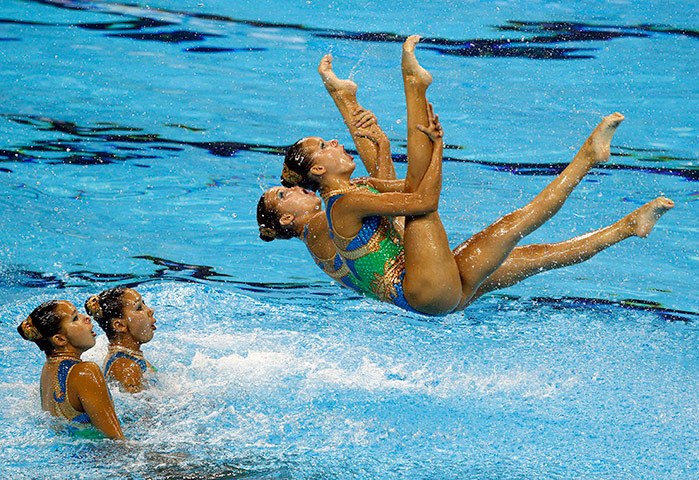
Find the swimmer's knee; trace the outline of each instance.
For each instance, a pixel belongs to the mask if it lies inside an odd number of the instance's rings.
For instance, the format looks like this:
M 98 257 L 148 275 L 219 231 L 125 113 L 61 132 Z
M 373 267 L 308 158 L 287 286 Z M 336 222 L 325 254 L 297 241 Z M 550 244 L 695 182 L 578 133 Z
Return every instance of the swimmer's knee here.
M 431 315 L 443 315 L 452 312 L 456 307 L 460 301 L 461 295 L 460 289 L 453 288 L 450 286 L 436 285 L 435 282 L 428 279 L 422 279 L 403 283 L 404 296 L 411 307 L 420 312 Z

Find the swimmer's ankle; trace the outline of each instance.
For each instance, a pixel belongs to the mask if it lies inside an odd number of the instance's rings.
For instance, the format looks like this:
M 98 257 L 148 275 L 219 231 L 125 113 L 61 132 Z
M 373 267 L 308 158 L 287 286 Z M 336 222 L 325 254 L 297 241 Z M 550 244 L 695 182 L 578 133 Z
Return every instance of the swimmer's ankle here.
M 421 38 L 417 35 L 412 35 L 404 42 L 403 46 L 401 66 L 405 86 L 410 86 L 426 90 L 432 82 L 432 77 L 430 73 L 420 65 L 415 55 L 415 46 Z
M 626 217 L 631 234 L 640 238 L 645 238 L 649 236 L 659 218 L 674 207 L 674 202 L 670 199 L 666 197 L 658 197 L 639 208 Z
M 625 118 L 621 113 L 616 112 L 604 118 L 597 126 L 586 140 L 575 158 L 589 163 L 591 167 L 609 160 L 610 156 L 611 140 L 617 128 Z
M 333 58 L 331 54 L 326 54 L 321 60 L 318 67 L 318 71 L 323 81 L 326 90 L 332 95 L 339 95 L 349 97 L 356 97 L 357 85 L 351 79 L 342 79 L 338 78 L 333 69 L 332 62 Z

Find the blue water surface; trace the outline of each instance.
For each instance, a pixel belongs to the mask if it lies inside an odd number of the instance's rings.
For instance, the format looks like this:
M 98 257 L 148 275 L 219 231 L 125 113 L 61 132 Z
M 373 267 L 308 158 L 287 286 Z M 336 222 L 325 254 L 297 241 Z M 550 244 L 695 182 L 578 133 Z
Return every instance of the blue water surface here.
M 5 0 L 0 5 L 0 143 L 0 400 L 0 468 L 3 478 L 170 479 L 282 478 L 687 479 L 699 477 L 699 300 L 697 296 L 699 169 L 698 7 L 693 3 L 639 2 L 314 1 L 155 1 Z M 601 117 L 618 110 L 627 117 L 613 139 L 611 160 L 588 174 L 558 215 L 522 243 L 556 242 L 608 225 L 660 194 L 673 198 L 676 207 L 661 219 L 649 238 L 624 241 L 583 264 L 542 274 L 482 299 L 463 312 L 430 319 L 358 296 L 322 275 L 298 240 L 264 243 L 258 239 L 254 207 L 262 191 L 278 182 L 283 147 L 308 134 L 338 139 L 349 148 L 352 141 L 315 71 L 322 55 L 332 53 L 337 74 L 357 81 L 359 102 L 374 111 L 390 138 L 399 174 L 405 174 L 405 106 L 400 73 L 401 42 L 414 32 L 425 37 L 416 54 L 435 79 L 428 93 L 444 126 L 446 142 L 441 214 L 454 247 L 505 213 L 524 205 L 566 165 Z M 159 370 L 155 387 L 137 396 L 111 391 L 128 440 L 125 444 L 73 435 L 40 410 L 38 379 L 43 359 L 36 347 L 18 337 L 15 326 L 36 306 L 47 299 L 68 299 L 80 308 L 87 296 L 116 285 L 136 287 L 156 313 L 159 328 L 144 354 Z M 107 344 L 103 335 L 84 358 L 101 363 Z

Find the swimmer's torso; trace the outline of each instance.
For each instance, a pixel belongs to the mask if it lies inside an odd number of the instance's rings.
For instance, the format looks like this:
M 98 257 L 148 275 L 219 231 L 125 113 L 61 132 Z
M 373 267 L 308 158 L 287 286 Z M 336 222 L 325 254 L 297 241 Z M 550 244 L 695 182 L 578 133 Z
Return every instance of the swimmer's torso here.
M 328 258 L 321 258 L 313 252 L 308 242 L 308 223 L 304 229 L 303 241 L 316 264 L 325 273 L 332 278 L 337 281 L 348 287 L 358 291 L 362 291 L 358 285 L 359 283 L 355 276 L 352 274 L 340 255 L 336 252 Z
M 76 407 L 79 403 L 78 399 L 71 398 L 69 394 L 69 376 L 74 366 L 82 362 L 78 360 L 62 358 L 50 358 L 46 362 L 42 371 L 41 380 L 41 393 L 42 409 L 50 413 L 55 416 L 76 424 L 90 424 L 91 422 L 87 413 L 78 411 Z
M 108 353 L 105 359 L 103 371 L 105 378 L 109 377 L 111 368 L 115 361 L 119 359 L 124 359 L 135 363 L 140 369 L 143 374 L 150 372 L 155 372 L 156 370 L 143 356 L 140 352 L 113 345 L 108 346 Z
M 379 192 L 371 187 L 362 186 L 344 190 L 332 191 L 325 195 L 327 216 L 330 234 L 339 254 L 343 259 L 352 275 L 357 279 L 359 289 L 367 295 L 396 305 L 411 311 L 413 310 L 404 298 L 402 284 L 405 272 L 405 260 L 402 240 L 389 217 L 373 216 L 365 218 L 358 233 L 351 238 L 345 238 L 337 234 L 332 227 L 332 209 L 335 202 L 350 191 L 354 191 L 358 188 L 366 188 L 375 193 Z

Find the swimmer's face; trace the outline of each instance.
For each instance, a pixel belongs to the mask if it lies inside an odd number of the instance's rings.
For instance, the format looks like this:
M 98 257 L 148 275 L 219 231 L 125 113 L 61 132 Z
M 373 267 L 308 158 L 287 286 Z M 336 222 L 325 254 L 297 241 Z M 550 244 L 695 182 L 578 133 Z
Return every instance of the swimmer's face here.
M 149 342 L 153 337 L 156 326 L 155 327 L 156 320 L 153 315 L 154 311 L 145 305 L 140 294 L 133 289 L 128 289 L 122 294 L 122 299 L 124 306 L 122 312 L 122 319 L 125 323 L 129 333 L 137 343 L 142 344 Z
M 265 194 L 265 202 L 268 207 L 278 212 L 280 216 L 287 215 L 291 215 L 296 218 L 300 218 L 306 215 L 315 213 L 321 210 L 322 206 L 322 201 L 315 193 L 297 186 L 289 188 L 281 186 L 269 189 Z
M 327 141 L 319 137 L 306 137 L 303 141 L 303 146 L 306 153 L 310 156 L 312 165 L 321 165 L 328 171 L 333 173 L 346 172 L 352 173 L 356 166 L 353 157 L 347 153 L 342 145 L 335 139 Z
M 95 338 L 96 334 L 93 330 L 93 326 L 91 322 L 91 318 L 78 312 L 76 308 L 69 302 L 65 301 L 60 301 L 55 309 L 55 314 L 61 319 L 60 330 L 60 334 L 66 338 L 68 343 L 80 351 L 85 351 L 91 348 L 95 345 Z

